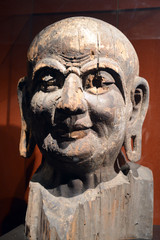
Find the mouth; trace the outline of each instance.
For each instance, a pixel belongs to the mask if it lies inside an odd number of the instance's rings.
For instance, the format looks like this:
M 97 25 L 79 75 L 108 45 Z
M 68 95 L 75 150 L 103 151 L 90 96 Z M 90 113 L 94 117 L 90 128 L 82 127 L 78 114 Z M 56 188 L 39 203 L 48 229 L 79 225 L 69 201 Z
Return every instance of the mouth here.
M 61 135 L 62 138 L 66 138 L 75 140 L 78 139 L 85 137 L 87 134 L 86 130 L 80 130 L 78 131 L 74 131 L 70 133 L 66 133 L 63 135 Z
M 56 139 L 58 142 L 67 141 L 74 141 L 78 139 L 84 138 L 87 135 L 90 128 L 80 125 L 72 126 L 71 130 L 70 128 L 69 130 L 66 126 L 62 125 L 61 127 L 59 126 L 57 126 L 54 130 L 54 134 L 53 134 Z

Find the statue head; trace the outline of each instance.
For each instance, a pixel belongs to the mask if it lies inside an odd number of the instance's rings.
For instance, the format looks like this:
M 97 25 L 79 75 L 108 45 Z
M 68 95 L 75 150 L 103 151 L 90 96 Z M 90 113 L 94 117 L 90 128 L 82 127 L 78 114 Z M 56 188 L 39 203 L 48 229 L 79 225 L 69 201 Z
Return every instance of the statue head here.
M 29 157 L 32 153 L 36 144 L 37 144 L 43 156 L 44 161 L 55 169 L 61 169 L 69 174 L 81 175 L 94 172 L 101 168 L 105 167 L 105 171 L 109 171 L 113 172 L 115 162 L 123 145 L 129 160 L 135 162 L 139 160 L 141 155 L 141 138 L 142 126 L 148 106 L 149 90 L 148 85 L 145 79 L 139 77 L 139 65 L 136 53 L 132 45 L 126 37 L 117 29 L 109 24 L 97 19 L 85 17 L 75 17 L 62 20 L 49 26 L 42 31 L 36 36 L 31 45 L 28 52 L 28 75 L 19 81 L 18 92 L 22 121 L 22 128 L 20 144 L 20 152 L 22 156 Z

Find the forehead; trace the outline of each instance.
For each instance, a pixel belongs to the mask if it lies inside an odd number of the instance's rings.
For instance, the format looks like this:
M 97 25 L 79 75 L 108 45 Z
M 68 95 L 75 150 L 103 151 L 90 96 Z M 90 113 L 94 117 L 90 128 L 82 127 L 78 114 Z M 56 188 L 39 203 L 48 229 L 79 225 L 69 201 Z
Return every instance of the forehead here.
M 28 60 L 32 63 L 33 67 L 38 62 L 47 57 L 53 58 L 52 57 L 56 58 L 66 64 L 71 62 L 74 63 L 83 64 L 92 60 L 97 59 L 101 57 L 114 60 L 120 67 L 124 73 L 126 77 L 126 81 L 129 81 L 129 79 L 138 74 L 139 68 L 138 60 L 137 56 L 133 47 L 126 37 L 117 29 L 110 25 L 102 21 L 96 19 L 83 17 L 76 17 L 72 18 L 65 19 L 49 26 L 39 33 L 36 37 L 32 43 L 30 48 L 28 52 Z

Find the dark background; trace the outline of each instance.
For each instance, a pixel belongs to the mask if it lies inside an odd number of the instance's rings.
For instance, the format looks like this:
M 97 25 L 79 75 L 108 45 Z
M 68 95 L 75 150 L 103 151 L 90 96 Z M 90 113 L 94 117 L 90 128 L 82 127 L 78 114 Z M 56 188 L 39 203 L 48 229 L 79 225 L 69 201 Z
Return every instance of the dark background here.
M 160 0 L 81 0 L 77 1 L 69 0 L 13 0 L 1 0 L 0 3 L 0 66 L 0 235 L 5 233 L 22 223 L 24 219 L 28 193 L 28 183 L 31 176 L 40 163 L 41 157 L 38 149 L 35 149 L 33 156 L 29 159 L 20 158 L 18 149 L 20 132 L 20 117 L 17 99 L 17 93 L 16 91 L 18 79 L 22 77 L 26 74 L 26 56 L 28 47 L 36 34 L 46 26 L 53 23 L 58 20 L 72 16 L 87 16 L 99 18 L 117 27 L 127 36 L 134 46 L 139 57 L 140 65 L 140 75 L 148 80 L 150 87 L 150 104 L 148 113 L 143 128 L 143 134 L 142 157 L 139 163 L 150 168 L 153 172 L 154 178 L 154 225 L 160 225 L 160 188 L 159 184 L 160 178 L 160 123 L 160 110 L 159 106 L 160 100 L 160 6 Z

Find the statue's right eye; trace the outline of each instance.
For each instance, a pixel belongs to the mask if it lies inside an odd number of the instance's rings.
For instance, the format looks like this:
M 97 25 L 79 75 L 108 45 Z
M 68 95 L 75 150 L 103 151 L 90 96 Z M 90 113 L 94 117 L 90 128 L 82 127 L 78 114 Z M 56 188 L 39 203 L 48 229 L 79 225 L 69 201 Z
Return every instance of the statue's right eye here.
M 44 77 L 43 77 L 41 81 L 40 89 L 45 92 L 53 91 L 57 90 L 60 86 L 59 87 L 58 81 L 57 79 L 49 75 Z
M 44 91 L 44 92 L 48 92 L 55 91 L 63 87 L 64 82 L 64 78 L 63 74 L 59 71 L 54 69 L 48 68 L 43 68 L 36 73 L 34 78 L 37 85 L 38 85 L 38 89 Z

